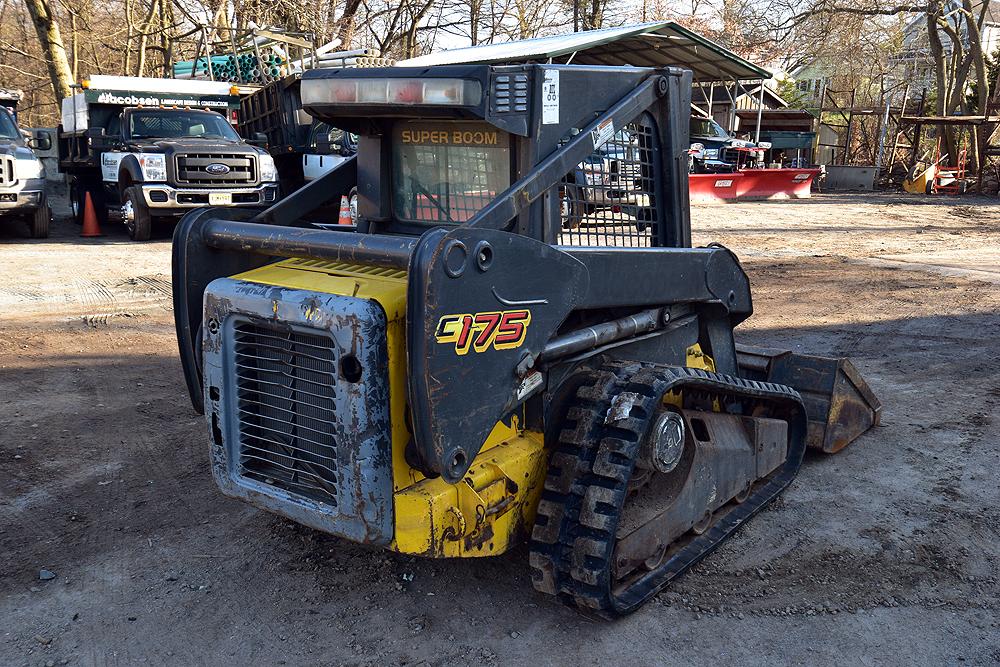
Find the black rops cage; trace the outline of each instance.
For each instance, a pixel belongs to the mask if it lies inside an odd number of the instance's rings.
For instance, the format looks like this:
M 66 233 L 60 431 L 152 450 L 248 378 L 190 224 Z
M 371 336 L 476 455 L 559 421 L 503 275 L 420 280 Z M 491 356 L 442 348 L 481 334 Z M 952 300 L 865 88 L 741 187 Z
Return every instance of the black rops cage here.
M 309 115 L 359 135 L 357 155 L 255 217 L 232 209 L 209 209 L 188 215 L 177 228 L 174 246 L 175 308 L 182 359 L 193 403 L 202 410 L 202 377 L 197 343 L 204 287 L 215 277 L 236 274 L 280 257 L 301 257 L 407 270 L 406 333 L 409 404 L 419 469 L 452 482 L 460 480 L 496 422 L 535 396 L 542 371 L 562 359 L 603 350 L 585 342 L 659 336 L 650 357 L 662 363 L 684 364 L 686 348 L 699 339 L 721 373 L 737 374 L 731 328 L 751 313 L 749 283 L 732 254 L 721 248 L 691 249 L 686 177 L 691 73 L 684 70 L 578 66 L 466 66 L 311 71 L 303 75 L 300 96 Z M 458 355 L 441 341 L 441 326 L 459 313 L 493 312 L 497 307 L 531 319 L 517 344 L 477 355 Z M 316 223 L 314 212 L 358 187 L 357 226 Z M 475 418 L 443 388 L 463 387 L 471 376 L 485 379 Z M 527 410 L 526 419 L 537 423 L 545 408 Z
M 308 113 L 360 134 L 357 168 L 359 232 L 420 233 L 432 225 L 464 223 L 515 232 L 557 245 L 686 247 L 690 245 L 686 179 L 691 75 L 685 70 L 536 65 L 508 66 L 463 65 L 416 68 L 311 71 L 302 77 L 302 99 Z M 530 198 L 529 206 L 518 206 L 514 198 Z

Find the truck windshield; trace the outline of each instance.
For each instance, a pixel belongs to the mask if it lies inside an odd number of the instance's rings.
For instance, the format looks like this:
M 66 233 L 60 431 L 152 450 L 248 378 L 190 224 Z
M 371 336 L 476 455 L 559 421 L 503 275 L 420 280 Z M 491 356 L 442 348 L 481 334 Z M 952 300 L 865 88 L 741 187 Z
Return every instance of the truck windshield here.
M 724 139 L 729 138 L 728 133 L 714 120 L 705 118 L 691 117 L 690 124 L 690 136 L 709 137 Z
M 398 122 L 393 130 L 394 210 L 399 220 L 433 223 L 459 223 L 467 221 L 510 185 L 510 140 L 508 134 L 487 123 L 467 122 Z
M 133 110 L 128 115 L 128 127 L 129 137 L 134 140 L 139 139 L 200 138 L 239 141 L 240 137 L 222 115 L 209 111 L 187 111 L 164 109 L 155 110 Z
M 0 139 L 16 140 L 21 136 L 14 122 L 6 110 L 0 109 Z

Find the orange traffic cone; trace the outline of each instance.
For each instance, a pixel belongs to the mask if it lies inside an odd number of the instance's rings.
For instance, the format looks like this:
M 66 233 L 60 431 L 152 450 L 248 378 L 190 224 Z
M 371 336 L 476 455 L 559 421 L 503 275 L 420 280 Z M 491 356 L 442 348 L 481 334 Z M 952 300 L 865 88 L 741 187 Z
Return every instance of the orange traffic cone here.
M 85 200 L 83 222 L 82 229 L 80 235 L 82 237 L 101 237 L 103 234 L 99 226 L 95 209 L 92 201 L 90 192 L 85 192 Z
M 338 220 L 338 225 L 350 225 L 354 224 L 351 214 L 349 201 L 346 196 L 342 196 Z

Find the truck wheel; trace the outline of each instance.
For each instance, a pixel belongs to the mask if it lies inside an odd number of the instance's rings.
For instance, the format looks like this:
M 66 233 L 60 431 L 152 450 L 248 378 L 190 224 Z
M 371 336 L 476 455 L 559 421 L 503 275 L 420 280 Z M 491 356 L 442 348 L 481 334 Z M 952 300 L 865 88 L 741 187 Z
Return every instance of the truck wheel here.
M 142 195 L 140 187 L 132 186 L 125 190 L 121 210 L 122 218 L 126 225 L 131 239 L 137 241 L 148 241 L 151 235 L 152 221 L 150 212 Z
M 86 188 L 84 188 L 79 182 L 74 179 L 70 186 L 69 197 L 73 220 L 77 225 L 82 225 L 84 212 Z
M 31 238 L 39 239 L 48 237 L 51 217 L 51 211 L 46 199 L 43 195 L 40 206 L 35 211 L 29 220 L 30 232 Z
M 353 187 L 350 191 L 348 197 L 351 221 L 353 224 L 357 224 L 358 214 L 358 209 L 357 205 L 358 201 L 358 194 L 357 187 Z

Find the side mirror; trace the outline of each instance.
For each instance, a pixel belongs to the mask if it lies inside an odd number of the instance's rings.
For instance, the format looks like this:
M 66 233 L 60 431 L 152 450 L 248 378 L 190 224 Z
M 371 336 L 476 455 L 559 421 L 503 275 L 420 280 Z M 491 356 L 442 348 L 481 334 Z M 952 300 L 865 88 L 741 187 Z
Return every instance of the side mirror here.
M 262 132 L 256 132 L 253 137 L 254 138 L 248 140 L 248 143 L 257 147 L 266 148 L 268 144 L 268 138 L 266 134 Z
M 36 132 L 35 137 L 28 142 L 29 147 L 43 151 L 49 151 L 52 147 L 51 135 L 48 131 L 40 130 Z

